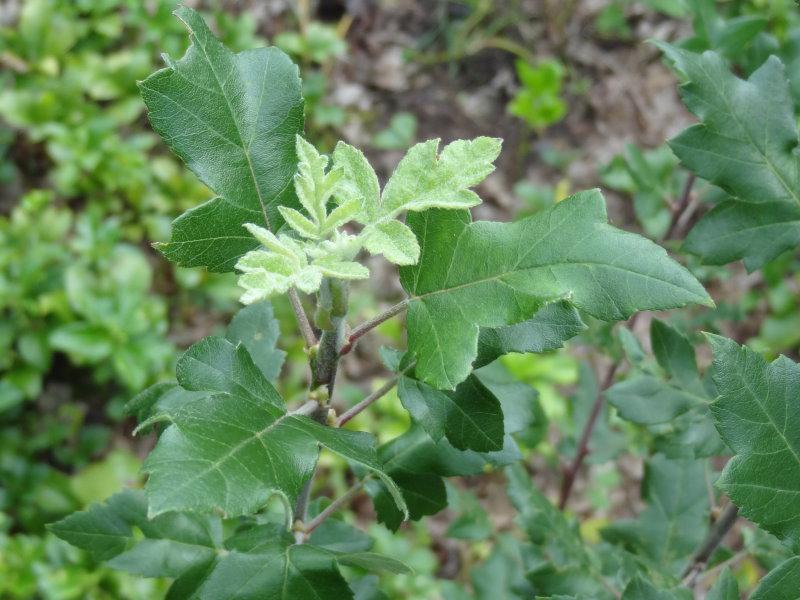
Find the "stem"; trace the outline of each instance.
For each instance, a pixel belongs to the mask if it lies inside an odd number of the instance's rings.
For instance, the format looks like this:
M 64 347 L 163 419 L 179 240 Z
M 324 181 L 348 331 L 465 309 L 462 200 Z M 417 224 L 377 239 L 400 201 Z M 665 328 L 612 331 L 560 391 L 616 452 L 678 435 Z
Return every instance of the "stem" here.
M 702 543 L 694 553 L 690 562 L 682 574 L 683 579 L 685 584 L 690 585 L 705 566 L 708 560 L 738 519 L 738 507 L 731 502 L 725 509 L 715 523 Z
M 289 299 L 296 316 L 298 324 L 302 334 L 307 348 L 312 348 L 318 343 L 314 332 L 297 292 L 294 288 L 290 288 L 288 292 Z
M 604 377 L 602 384 L 598 390 L 591 412 L 584 426 L 576 452 L 572 462 L 568 468 L 564 469 L 559 498 L 559 509 L 563 510 L 568 502 L 571 493 L 578 473 L 582 466 L 583 462 L 589 451 L 588 445 L 596 423 L 600 415 L 603 403 L 603 393 L 612 385 L 614 377 L 622 362 L 621 358 L 611 364 Z M 637 313 L 632 320 L 639 314 Z
M 397 385 L 400 376 L 398 375 L 370 394 L 361 401 L 342 414 L 337 421 L 337 426 L 341 427 L 357 415 L 389 392 Z
M 393 317 L 407 309 L 409 303 L 409 299 L 405 299 L 400 302 L 387 309 L 373 318 L 365 322 L 358 326 L 349 333 L 344 344 L 341 349 L 340 354 L 344 355 L 350 352 L 353 348 L 356 341 L 373 329 Z
M 305 538 L 331 515 L 341 508 L 346 504 L 361 491 L 364 485 L 364 480 L 356 483 L 341 496 L 336 499 L 308 523 L 304 530 Z
M 320 388 L 325 386 L 328 396 L 323 396 L 324 400 L 317 400 L 317 407 L 310 416 L 323 425 L 327 424 L 328 408 L 327 400 L 332 395 L 339 359 L 339 353 L 343 339 L 348 297 L 348 285 L 345 281 L 325 278 L 322 283 L 318 297 L 316 319 L 317 324 L 322 331 L 319 342 L 314 341 L 315 352 L 311 353 L 310 365 L 312 373 L 311 390 L 319 398 Z M 298 496 L 295 506 L 295 518 L 303 523 L 306 519 L 311 488 L 316 472 L 316 468 Z M 296 538 L 299 544 L 303 536 L 298 535 Z M 307 323 L 304 311 L 302 313 Z
M 691 199 L 691 192 L 697 176 L 694 173 L 690 172 L 687 178 L 680 198 L 676 206 L 673 208 L 671 221 L 668 229 L 663 238 L 665 240 L 669 240 L 677 231 L 681 216 L 688 206 Z

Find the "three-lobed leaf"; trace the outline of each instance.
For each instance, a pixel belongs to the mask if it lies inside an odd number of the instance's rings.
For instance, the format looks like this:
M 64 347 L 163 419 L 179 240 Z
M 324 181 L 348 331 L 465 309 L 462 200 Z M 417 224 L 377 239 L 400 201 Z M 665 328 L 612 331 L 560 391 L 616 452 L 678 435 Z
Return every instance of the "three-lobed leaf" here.
M 593 316 L 606 320 L 625 319 L 636 310 L 673 308 L 693 303 L 713 304 L 709 296 L 690 272 L 669 258 L 664 250 L 643 237 L 614 228 L 608 224 L 603 197 L 598 190 L 583 192 L 529 218 L 513 223 L 471 222 L 468 212 L 430 210 L 407 219 L 420 241 L 422 250 L 418 265 L 401 268 L 401 281 L 410 298 L 408 317 L 409 350 L 417 356 L 416 377 L 441 389 L 452 389 L 466 378 L 478 353 L 479 327 L 502 327 L 529 319 L 545 304 L 563 298 Z
M 277 207 L 298 205 L 292 181 L 297 165 L 295 137 L 303 128 L 303 103 L 298 70 L 286 54 L 276 48 L 263 48 L 234 54 L 215 38 L 199 14 L 187 7 L 180 6 L 175 12 L 188 28 L 192 42 L 184 57 L 177 61 L 167 58 L 167 67 L 151 75 L 139 84 L 152 125 L 168 145 L 217 196 L 180 216 L 173 224 L 172 240 L 157 247 L 171 260 L 183 266 L 205 266 L 214 271 L 230 271 L 239 257 L 258 244 L 241 226 L 249 222 L 277 231 L 284 221 Z
M 259 370 L 242 344 L 236 347 L 226 340 L 212 337 L 195 344 L 180 358 L 176 372 L 181 389 L 195 393 L 186 395 L 180 403 L 159 404 L 148 422 L 165 421 L 169 424 L 160 435 L 157 445 L 145 462 L 144 469 L 149 475 L 147 488 L 151 516 L 172 510 L 219 511 L 230 516 L 251 514 L 263 507 L 271 496 L 277 494 L 291 503 L 312 474 L 317 460 L 320 445 L 376 473 L 392 494 L 401 511 L 405 510 L 402 498 L 378 460 L 372 436 L 361 432 L 353 432 L 326 427 L 305 416 L 288 413 L 281 398 Z
M 687 236 L 685 247 L 713 265 L 743 259 L 748 270 L 756 269 L 786 250 L 797 246 L 800 241 L 800 154 L 797 149 L 800 142 L 794 108 L 784 67 L 777 57 L 771 57 L 745 81 L 735 76 L 724 59 L 715 52 L 695 53 L 658 43 L 685 81 L 680 90 L 685 104 L 701 121 L 670 141 L 670 146 L 686 167 L 725 190 L 733 197 L 719 204 L 703 217 Z

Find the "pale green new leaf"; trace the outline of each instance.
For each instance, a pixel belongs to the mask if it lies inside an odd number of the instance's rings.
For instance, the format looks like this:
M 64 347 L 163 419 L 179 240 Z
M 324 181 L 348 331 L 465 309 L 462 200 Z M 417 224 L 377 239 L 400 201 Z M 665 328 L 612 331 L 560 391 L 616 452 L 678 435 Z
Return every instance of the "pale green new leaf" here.
M 399 265 L 413 265 L 419 260 L 420 248 L 414 232 L 405 224 L 396 220 L 385 220 L 372 225 L 368 226 L 362 234 L 364 238 L 364 246 L 371 254 L 382 254 L 389 262 Z
M 350 280 L 365 279 L 369 277 L 369 270 L 358 262 L 341 260 L 334 255 L 328 255 L 319 258 L 313 261 L 312 266 L 319 270 L 325 276 L 340 279 Z
M 289 227 L 304 237 L 312 240 L 316 240 L 320 239 L 320 228 L 314 223 L 297 210 L 287 207 L 279 207 L 280 212 Z
M 317 228 L 323 225 L 327 215 L 327 202 L 335 192 L 338 183 L 344 175 L 344 169 L 335 167 L 326 173 L 325 169 L 328 164 L 328 158 L 318 152 L 314 146 L 298 135 L 296 139 L 298 160 L 298 172 L 295 176 L 295 188 L 298 198 Z M 292 222 L 287 221 L 294 228 Z
M 784 356 L 770 363 L 749 348 L 719 336 L 707 335 L 714 351 L 713 374 L 720 397 L 711 406 L 719 433 L 736 455 L 727 464 L 717 484 L 741 510 L 741 514 L 784 541 L 800 553 L 800 401 L 800 366 Z
M 797 149 L 800 141 L 794 107 L 784 67 L 778 57 L 771 57 L 745 81 L 736 77 L 720 54 L 712 52 L 699 54 L 658 43 L 685 81 L 680 91 L 686 105 L 701 121 L 670 141 L 670 146 L 686 167 L 727 191 L 733 198 L 718 205 L 697 224 L 687 237 L 686 248 L 711 264 L 721 264 L 743 258 L 749 271 L 758 268 L 785 250 L 795 247 L 800 243 L 800 154 Z
M 471 222 L 467 212 L 432 210 L 409 216 L 408 222 L 422 244 L 419 265 L 401 268 L 401 281 L 410 298 L 408 314 L 409 350 L 417 356 L 416 377 L 438 388 L 452 389 L 467 376 L 476 357 L 480 327 L 503 327 L 529 319 L 545 304 L 563 298 L 593 316 L 605 320 L 625 319 L 637 310 L 661 310 L 693 303 L 714 304 L 701 285 L 687 270 L 670 259 L 662 248 L 640 236 L 613 228 L 607 222 L 604 199 L 598 190 L 579 193 L 536 215 L 514 223 Z
M 189 349 L 177 365 L 178 382 L 183 388 L 197 392 L 183 403 L 161 408 L 152 419 L 170 423 L 160 436 L 156 447 L 144 463 L 144 470 L 150 475 L 146 486 L 151 516 L 172 510 L 187 510 L 205 512 L 216 510 L 231 516 L 251 514 L 264 506 L 271 495 L 277 494 L 292 502 L 313 472 L 320 445 L 374 472 L 388 487 L 404 510 L 402 498 L 378 460 L 372 435 L 326 427 L 304 416 L 287 413 L 282 400 L 269 382 L 265 380 L 242 346 L 235 347 L 222 338 L 207 338 Z
M 270 298 L 277 295 L 286 293 L 290 287 L 295 287 L 307 293 L 312 293 L 318 290 L 321 283 L 323 272 L 318 268 L 307 264 L 306 259 L 294 259 L 274 253 L 257 250 L 253 250 L 244 255 L 236 264 L 236 269 L 242 272 L 238 279 L 238 285 L 246 290 L 240 299 L 242 303 L 247 304 Z
M 380 201 L 380 186 L 374 170 L 362 152 L 356 148 L 340 141 L 335 148 L 333 154 L 333 164 L 344 171 L 344 175 L 339 185 L 337 193 L 346 200 L 359 199 L 362 203 L 364 213 L 357 218 L 363 225 L 377 220 Z
M 381 201 L 381 212 L 388 215 L 394 215 L 404 211 L 423 211 L 433 207 L 446 208 L 468 208 L 481 203 L 478 195 L 469 189 L 479 183 L 494 170 L 493 162 L 500 153 L 502 141 L 497 138 L 479 137 L 472 140 L 458 140 L 446 145 L 441 154 L 437 154 L 439 139 L 433 139 L 413 146 L 399 164 L 384 188 Z
M 297 68 L 285 54 L 276 48 L 263 48 L 234 54 L 215 38 L 198 13 L 187 7 L 179 7 L 174 13 L 187 25 L 192 43 L 183 58 L 177 61 L 167 58 L 167 67 L 151 75 L 139 84 L 152 125 L 168 145 L 211 190 L 219 196 L 183 214 L 173 222 L 172 241 L 157 246 L 169 259 L 183 266 L 205 266 L 214 271 L 229 271 L 241 256 L 257 245 L 242 229 L 242 223 L 253 222 L 275 231 L 284 223 L 277 206 L 296 206 L 297 200 L 291 182 L 296 170 L 295 137 L 303 129 L 303 105 Z

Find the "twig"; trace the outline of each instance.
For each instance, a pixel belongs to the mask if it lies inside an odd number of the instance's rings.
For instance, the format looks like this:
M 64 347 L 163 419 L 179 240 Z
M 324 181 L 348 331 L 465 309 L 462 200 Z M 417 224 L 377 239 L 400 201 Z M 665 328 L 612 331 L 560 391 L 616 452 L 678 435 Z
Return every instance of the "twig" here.
M 622 363 L 621 358 L 610 365 L 599 388 L 590 414 L 583 428 L 576 452 L 572 462 L 563 472 L 562 483 L 559 496 L 559 508 L 563 511 L 568 501 L 578 473 L 589 450 L 588 445 L 595 426 L 602 409 L 604 392 L 611 386 L 615 375 Z M 631 321 L 633 322 L 639 313 L 632 317 Z
M 298 324 L 304 339 L 307 348 L 313 348 L 317 343 L 316 336 L 297 292 L 294 288 L 290 288 L 288 292 L 289 299 L 296 316 Z
M 667 231 L 663 237 L 664 240 L 669 240 L 677 231 L 681 216 L 688 206 L 691 199 L 691 192 L 696 179 L 695 173 L 690 172 L 686 180 L 682 194 L 677 204 L 672 210 L 672 217 Z
M 682 578 L 685 585 L 691 586 L 696 578 L 703 569 L 711 556 L 716 549 L 736 522 L 738 517 L 738 507 L 731 502 L 725 509 L 712 527 L 704 540 L 693 555 L 690 562 L 682 573 Z
M 340 351 L 340 355 L 344 355 L 348 353 L 353 349 L 355 342 L 367 333 L 389 319 L 406 310 L 409 303 L 409 299 L 404 300 L 387 309 L 375 317 L 363 323 L 352 330 L 347 337 Z
M 399 380 L 400 375 L 398 375 L 370 394 L 357 404 L 352 407 L 340 416 L 337 421 L 337 427 L 341 427 L 372 404 L 384 396 L 396 386 Z
M 341 496 L 333 501 L 306 525 L 303 531 L 305 538 L 324 522 L 327 518 L 345 505 L 362 490 L 364 484 L 363 480 L 356 483 Z
M 315 400 L 310 400 L 305 403 L 296 409 L 288 413 L 291 415 L 303 415 L 310 416 L 320 407 L 319 403 Z

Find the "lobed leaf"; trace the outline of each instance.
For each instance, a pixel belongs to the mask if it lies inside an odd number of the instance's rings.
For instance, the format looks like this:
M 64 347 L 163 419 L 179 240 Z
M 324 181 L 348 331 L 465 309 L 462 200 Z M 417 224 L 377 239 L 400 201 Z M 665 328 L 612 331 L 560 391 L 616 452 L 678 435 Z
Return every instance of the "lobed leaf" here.
M 777 57 L 771 57 L 745 81 L 736 77 L 720 54 L 712 52 L 698 54 L 657 42 L 685 81 L 681 88 L 682 97 L 687 106 L 701 121 L 670 141 L 670 146 L 686 167 L 725 190 L 733 197 L 719 204 L 700 220 L 686 238 L 685 248 L 712 264 L 722 264 L 743 258 L 748 271 L 756 269 L 786 250 L 797 246 L 800 241 L 800 153 L 796 150 L 800 141 L 792 98 L 784 67 Z
M 686 269 L 669 259 L 664 250 L 643 237 L 613 228 L 607 222 L 604 201 L 598 190 L 580 193 L 543 212 L 515 223 L 471 222 L 467 212 L 431 210 L 407 219 L 421 243 L 420 264 L 401 269 L 401 281 L 410 298 L 408 316 L 409 350 L 417 356 L 416 377 L 438 388 L 452 389 L 466 378 L 478 352 L 479 327 L 502 327 L 529 319 L 545 304 L 564 298 L 591 315 L 604 320 L 624 319 L 637 310 L 659 310 L 693 303 L 714 304 L 700 284 Z
M 156 246 L 169 259 L 183 266 L 204 266 L 213 271 L 231 271 L 238 258 L 256 246 L 255 240 L 243 231 L 242 224 L 252 222 L 276 232 L 284 222 L 277 207 L 299 205 L 291 182 L 297 167 L 294 138 L 303 129 L 303 107 L 298 70 L 286 54 L 276 48 L 263 48 L 234 54 L 215 38 L 199 14 L 183 5 L 174 12 L 189 30 L 191 46 L 178 62 L 167 58 L 167 67 L 151 75 L 139 84 L 152 126 L 165 142 L 217 196 L 174 220 L 171 241 Z

